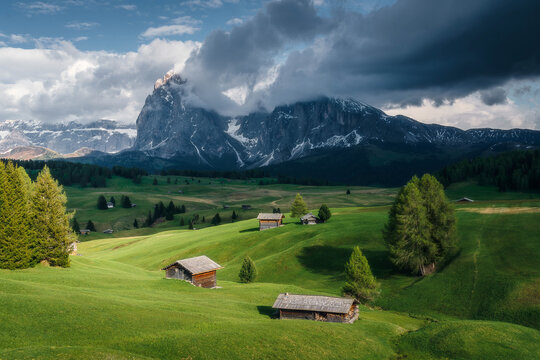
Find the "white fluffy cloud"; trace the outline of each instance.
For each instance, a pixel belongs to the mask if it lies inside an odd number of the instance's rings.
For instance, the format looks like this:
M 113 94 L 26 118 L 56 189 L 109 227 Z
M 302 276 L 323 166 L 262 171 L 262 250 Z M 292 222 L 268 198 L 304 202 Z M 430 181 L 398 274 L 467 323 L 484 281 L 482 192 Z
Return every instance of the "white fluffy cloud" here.
M 116 53 L 101 51 L 80 51 L 72 43 L 63 41 L 50 44 L 47 48 L 25 49 L 13 47 L 0 47 L 0 121 L 12 119 L 58 122 L 75 120 L 80 121 L 89 121 L 106 118 L 126 122 L 135 121 L 147 95 L 151 92 L 154 81 L 169 70 L 182 71 L 185 61 L 193 50 L 199 47 L 199 43 L 155 39 L 151 43 L 140 46 L 136 52 Z
M 404 115 L 425 123 L 434 123 L 444 125 L 457 127 L 462 129 L 479 128 L 498 128 L 502 129 L 521 128 L 540 129 L 540 111 L 536 108 L 525 108 L 517 106 L 515 102 L 509 99 L 503 103 L 492 105 L 486 105 L 480 92 L 476 92 L 465 97 L 457 99 L 452 102 L 447 101 L 440 105 L 430 100 L 424 99 L 421 105 L 384 109 L 389 115 Z

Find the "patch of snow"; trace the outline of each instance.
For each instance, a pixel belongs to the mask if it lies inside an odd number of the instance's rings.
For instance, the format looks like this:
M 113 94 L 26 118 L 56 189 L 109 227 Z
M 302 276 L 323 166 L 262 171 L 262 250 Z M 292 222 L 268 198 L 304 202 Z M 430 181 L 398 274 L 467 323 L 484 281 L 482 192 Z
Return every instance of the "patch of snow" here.
M 0 139 L 3 139 L 12 133 L 9 131 L 0 131 Z
M 238 141 L 243 145 L 246 147 L 252 147 L 256 146 L 258 142 L 258 138 L 248 138 L 239 133 L 240 127 L 242 126 L 238 123 L 238 119 L 234 118 L 232 118 L 228 123 L 228 127 L 225 131 L 225 134 L 226 133 L 234 139 Z
M 235 153 L 237 157 L 237 162 L 239 165 L 239 167 L 244 167 L 245 165 L 244 161 L 241 158 L 237 150 L 231 145 L 229 141 L 226 141 L 228 145 L 232 148 Z
M 270 164 L 270 162 L 274 160 L 274 149 L 271 154 L 267 156 L 267 158 L 265 162 L 260 165 L 262 168 L 262 166 L 266 166 Z

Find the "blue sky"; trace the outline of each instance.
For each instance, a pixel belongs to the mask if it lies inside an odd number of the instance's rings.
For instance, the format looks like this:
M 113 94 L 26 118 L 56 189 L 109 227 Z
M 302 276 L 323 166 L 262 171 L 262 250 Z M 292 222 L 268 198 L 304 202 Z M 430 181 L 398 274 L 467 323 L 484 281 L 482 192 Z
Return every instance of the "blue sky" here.
M 24 38 L 61 38 L 76 43 L 79 50 L 100 50 L 122 52 L 135 50 L 141 45 L 156 37 L 165 37 L 170 39 L 202 41 L 214 29 L 229 29 L 254 15 L 266 2 L 259 0 L 141 0 L 137 1 L 109 0 L 50 0 L 34 1 L 8 0 L 0 2 L 0 33 L 21 36 L 20 40 L 3 38 L 4 43 L 17 45 L 21 47 L 33 47 L 32 41 L 22 42 Z M 393 0 L 342 1 L 315 1 L 321 14 L 329 12 L 332 6 L 342 6 L 352 10 L 367 12 L 393 2 Z
M 469 0 L 465 2 L 450 0 L 257 0 L 5 0 L 0 2 L 0 121 L 12 120 L 57 122 L 111 119 L 123 122 L 134 122 L 156 80 L 172 70 L 187 78 L 198 104 L 225 114 L 246 113 L 262 105 L 271 110 L 276 105 L 322 95 L 355 98 L 381 108 L 391 114 L 403 114 L 421 121 L 461 127 L 540 128 L 540 50 L 536 44 L 540 26 L 540 3 L 536 0 L 495 1 L 491 0 Z

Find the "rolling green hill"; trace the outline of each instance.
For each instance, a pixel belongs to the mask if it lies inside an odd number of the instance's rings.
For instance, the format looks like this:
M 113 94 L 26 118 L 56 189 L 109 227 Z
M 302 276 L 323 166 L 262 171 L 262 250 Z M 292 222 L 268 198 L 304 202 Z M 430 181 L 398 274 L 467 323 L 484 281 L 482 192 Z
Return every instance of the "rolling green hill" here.
M 421 278 L 396 273 L 389 264 L 380 232 L 388 211 L 385 206 L 334 208 L 331 222 L 314 226 L 300 226 L 288 217 L 283 228 L 259 232 L 255 219 L 192 231 L 177 229 L 150 229 L 155 233 L 138 235 L 141 230 L 125 232 L 134 236 L 88 241 L 79 245 L 80 256 L 72 257 L 72 268 L 61 269 L 42 266 L 22 271 L 0 271 L 0 359 L 217 359 L 283 358 L 300 359 L 388 359 L 405 358 L 536 359 L 540 357 L 540 248 L 540 200 L 516 197 L 516 199 L 485 200 L 457 207 L 460 252 L 436 274 Z M 306 321 L 282 321 L 271 318 L 273 300 L 281 292 L 339 295 L 343 280 L 343 265 L 355 244 L 361 247 L 381 285 L 381 296 L 368 307 L 361 307 L 360 318 L 355 324 L 335 324 Z M 206 254 L 224 266 L 218 273 L 218 289 L 200 289 L 180 281 L 165 280 L 160 267 L 178 258 Z M 245 285 L 238 282 L 237 275 L 242 258 L 246 255 L 254 259 L 260 274 L 257 283 Z M 314 188 L 312 205 L 325 199 L 324 188 Z M 233 199 L 237 188 L 256 189 L 255 185 L 230 185 L 231 193 L 222 198 Z M 248 201 L 261 207 L 278 194 Z M 479 188 L 467 184 L 456 192 L 466 190 L 471 198 Z M 284 200 L 298 189 L 284 187 Z M 338 197 L 343 189 L 334 189 Z

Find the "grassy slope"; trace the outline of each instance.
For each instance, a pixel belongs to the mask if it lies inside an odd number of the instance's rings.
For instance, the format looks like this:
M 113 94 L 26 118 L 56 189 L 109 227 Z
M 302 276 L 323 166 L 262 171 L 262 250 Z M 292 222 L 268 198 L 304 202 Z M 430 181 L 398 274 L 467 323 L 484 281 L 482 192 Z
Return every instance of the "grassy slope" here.
M 178 227 L 180 216 L 185 216 L 187 226 L 187 219 L 196 213 L 207 218 L 207 225 L 214 213 L 219 212 L 222 218 L 230 220 L 234 208 L 239 214 L 241 219 L 254 218 L 259 211 L 272 211 L 272 207 L 279 207 L 285 212 L 296 193 L 301 193 L 310 207 L 317 208 L 325 201 L 329 207 L 360 206 L 371 206 L 391 203 L 396 189 L 381 189 L 365 187 L 331 187 L 327 186 L 315 187 L 296 185 L 258 185 L 256 180 L 202 179 L 170 176 L 171 184 L 167 184 L 167 177 L 158 177 L 158 186 L 152 185 L 153 177 L 144 177 L 141 185 L 134 185 L 130 180 L 115 177 L 108 181 L 109 186 L 105 188 L 91 188 L 65 187 L 69 199 L 68 206 L 69 210 L 75 210 L 78 221 L 83 228 L 89 219 L 95 223 L 98 231 L 111 228 L 117 231 L 131 229 L 135 217 L 142 224 L 149 210 L 153 210 L 154 203 L 162 201 L 167 205 L 171 199 L 177 205 L 185 204 L 188 212 L 184 215 L 177 215 L 173 221 L 160 224 L 158 228 Z M 100 210 L 96 208 L 98 196 L 104 194 L 108 200 L 113 195 L 119 205 L 121 195 L 128 195 L 137 207 L 130 209 L 116 208 L 109 210 Z M 249 211 L 240 210 L 242 204 L 253 205 L 253 210 Z M 148 234 L 156 231 L 141 229 L 136 234 Z M 104 235 L 94 234 L 82 240 L 94 239 Z M 232 206 L 227 210 L 223 210 L 223 205 Z M 351 195 L 346 195 L 347 188 L 351 190 Z M 206 226 L 200 223 L 197 227 Z M 173 183 L 178 179 L 178 185 Z M 186 185 L 186 179 L 190 184 Z M 183 193 L 179 194 L 180 189 Z
M 454 261 L 437 274 L 423 279 L 393 273 L 387 261 L 380 230 L 386 218 L 387 208 L 334 208 L 334 216 L 329 223 L 310 227 L 288 223 L 283 228 L 262 232 L 255 231 L 257 222 L 251 220 L 195 231 L 173 230 L 146 236 L 104 239 L 80 244 L 81 256 L 74 257 L 70 270 L 41 267 L 20 271 L 0 271 L 0 359 L 33 358 L 100 358 L 123 359 L 148 358 L 394 358 L 400 354 L 415 358 L 504 358 L 534 359 L 540 357 L 539 317 L 540 261 L 538 256 L 540 240 L 539 213 L 485 215 L 458 210 L 461 251 Z M 355 244 L 362 247 L 382 285 L 382 296 L 376 303 L 387 311 L 362 309 L 359 321 L 352 325 L 273 320 L 269 316 L 275 296 L 281 292 L 338 294 L 343 280 L 342 267 Z M 179 281 L 165 280 L 159 267 L 179 257 L 206 254 L 226 266 L 218 274 L 220 289 L 200 289 Z M 240 261 L 245 254 L 254 258 L 260 272 L 259 283 L 244 285 L 236 282 Z M 525 202 L 508 201 L 458 206 L 459 210 L 481 206 L 521 206 Z M 528 327 L 499 322 L 462 320 L 481 319 L 511 321 Z M 536 200 L 525 200 L 526 206 L 540 206 Z M 426 315 L 436 320 L 426 327 Z

